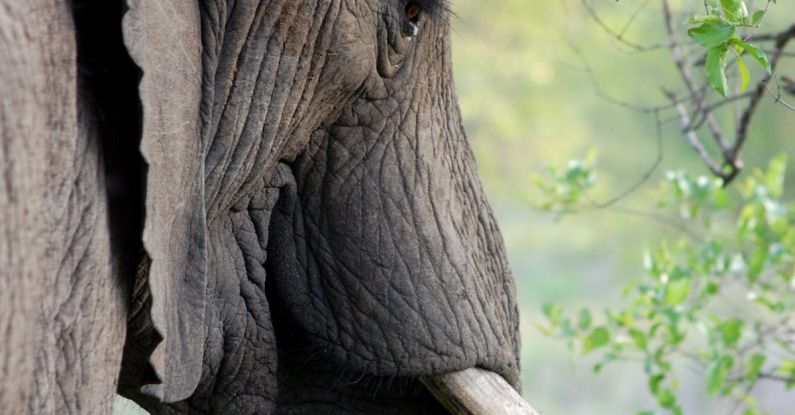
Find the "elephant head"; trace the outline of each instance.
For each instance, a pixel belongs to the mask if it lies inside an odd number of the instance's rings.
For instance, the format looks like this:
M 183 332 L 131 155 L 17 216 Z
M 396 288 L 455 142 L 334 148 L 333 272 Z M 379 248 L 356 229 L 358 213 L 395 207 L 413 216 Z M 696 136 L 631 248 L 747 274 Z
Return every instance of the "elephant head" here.
M 450 49 L 450 4 L 443 0 L 127 0 L 121 27 L 124 51 L 141 72 L 114 80 L 138 87 L 134 106 L 106 109 L 115 97 L 93 84 L 101 125 L 118 121 L 127 136 L 140 134 L 140 164 L 123 161 L 138 156 L 136 149 L 117 150 L 112 140 L 103 142 L 105 163 L 94 163 L 102 179 L 91 191 L 107 187 L 110 220 L 96 225 L 112 227 L 103 259 L 124 284 L 134 278 L 119 391 L 154 412 L 307 413 L 391 413 L 436 412 L 440 405 L 420 386 L 421 379 L 471 368 L 490 370 L 518 388 L 518 317 L 514 288 L 500 233 L 477 176 L 475 162 L 461 123 L 453 80 Z M 74 12 L 78 49 L 103 36 L 84 36 L 102 17 L 84 18 Z M 138 203 L 113 196 L 114 182 L 141 185 Z M 141 223 L 126 232 L 115 213 Z M 111 59 L 100 51 L 91 55 L 98 60 Z
M 125 43 L 143 73 L 140 89 L 143 112 L 142 150 L 148 166 L 144 245 L 152 261 L 146 274 L 152 303 L 146 311 L 161 341 L 149 356 L 156 380 L 141 390 L 177 411 L 229 409 L 267 411 L 282 408 L 319 410 L 321 403 L 348 402 L 349 408 L 368 408 L 406 395 L 416 399 L 418 408 L 428 404 L 413 385 L 424 376 L 476 367 L 490 369 L 516 385 L 518 369 L 518 321 L 513 284 L 497 226 L 482 189 L 460 119 L 451 69 L 448 4 L 441 1 L 372 0 L 274 1 L 209 0 L 156 3 L 130 0 L 124 23 Z M 151 409 L 162 404 L 140 397 Z

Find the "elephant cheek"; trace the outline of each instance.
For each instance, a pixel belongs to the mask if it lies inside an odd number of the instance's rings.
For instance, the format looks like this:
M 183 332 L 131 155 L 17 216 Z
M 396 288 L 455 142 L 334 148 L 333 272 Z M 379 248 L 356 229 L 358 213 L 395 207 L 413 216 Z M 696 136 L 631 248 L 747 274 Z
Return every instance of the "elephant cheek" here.
M 269 276 L 265 267 L 269 255 L 267 248 L 270 232 L 271 215 L 284 182 L 286 167 L 280 164 L 267 179 L 262 179 L 258 186 L 261 190 L 239 201 L 225 214 L 221 215 L 209 225 L 208 279 L 207 294 L 208 303 L 206 321 L 208 332 L 205 349 L 203 379 L 193 399 L 194 405 L 207 405 L 215 411 L 219 408 L 246 408 L 258 413 L 270 413 L 275 407 L 278 391 L 277 377 L 278 355 L 270 303 L 266 287 Z
M 434 162 L 433 156 L 418 155 L 411 141 L 383 143 L 384 131 L 342 127 L 331 130 L 322 143 L 316 143 L 292 166 L 296 184 L 284 188 L 271 222 L 271 241 L 268 247 L 270 278 L 290 324 L 297 327 L 311 353 L 340 368 L 374 376 L 393 377 L 415 377 L 478 366 L 494 370 L 513 383 L 518 379 L 516 315 L 512 277 L 506 263 L 498 231 L 468 159 Z

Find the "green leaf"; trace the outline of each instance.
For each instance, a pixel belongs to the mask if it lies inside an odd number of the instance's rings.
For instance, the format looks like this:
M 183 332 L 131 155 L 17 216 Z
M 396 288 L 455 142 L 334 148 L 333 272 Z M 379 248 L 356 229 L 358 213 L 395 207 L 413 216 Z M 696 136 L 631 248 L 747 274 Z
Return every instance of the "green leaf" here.
M 768 254 L 767 249 L 755 249 L 750 253 L 750 257 L 746 259 L 747 267 L 746 277 L 749 282 L 755 282 L 761 274 L 765 267 Z M 760 298 L 761 301 L 763 298 Z
M 748 44 L 747 45 L 751 47 L 745 49 L 758 61 L 760 65 L 764 67 L 768 73 L 772 73 L 772 68 L 770 64 L 765 51 L 757 48 Z
M 647 337 L 643 331 L 637 329 L 631 328 L 633 329 L 629 329 L 628 333 L 632 338 L 639 349 L 645 349 L 647 346 Z
M 751 24 L 754 26 L 757 26 L 765 15 L 765 10 L 758 10 L 752 14 Z
M 739 340 L 741 336 L 743 327 L 744 325 L 744 321 L 736 319 L 725 321 L 719 324 L 717 328 L 721 335 L 721 338 L 724 344 L 729 347 L 733 347 Z
M 721 187 L 713 188 L 712 195 L 712 200 L 713 206 L 716 210 L 718 209 L 722 209 L 727 207 L 729 202 L 729 197 L 728 193 L 725 189 Z
M 689 19 L 688 22 L 690 24 L 699 24 L 707 22 L 720 22 L 722 21 L 720 17 L 715 15 L 701 15 L 699 16 L 695 16 Z
M 707 10 L 707 13 L 712 16 L 716 16 L 716 17 L 720 14 L 720 10 L 719 1 L 717 0 L 705 0 L 704 3 Z
M 672 408 L 676 403 L 676 398 L 672 391 L 668 388 L 664 388 L 659 391 L 655 396 L 661 406 L 665 408 Z
M 777 372 L 782 375 L 789 378 L 789 379 L 785 384 L 788 389 L 792 388 L 795 384 L 795 360 L 784 359 Z
M 583 343 L 582 347 L 583 351 L 583 354 L 587 353 L 593 350 L 606 345 L 609 343 L 609 332 L 605 327 L 601 326 L 593 329 L 588 335 L 583 338 Z
M 733 364 L 733 359 L 729 356 L 722 356 L 724 357 L 717 358 L 710 361 L 707 367 L 705 382 L 708 393 L 713 394 L 720 390 L 724 385 L 727 376 Z
M 741 23 L 744 18 L 748 17 L 748 12 L 744 1 L 740 0 L 720 0 L 721 5 L 723 10 L 726 17 L 729 21 L 737 23 Z
M 788 158 L 787 154 L 783 153 L 777 155 L 769 162 L 765 177 L 765 182 L 769 195 L 775 198 L 780 198 L 782 194 Z
M 558 324 L 561 313 L 561 309 L 560 305 L 551 303 L 547 303 L 542 306 L 543 313 L 552 324 Z
M 670 306 L 680 304 L 688 296 L 690 289 L 690 280 L 685 278 L 683 279 L 675 280 L 668 283 L 665 288 L 665 293 L 663 301 L 665 304 Z
M 657 394 L 659 391 L 661 382 L 665 379 L 665 375 L 661 374 L 654 374 L 656 375 L 649 376 L 648 383 L 649 390 L 653 393 L 651 394 Z
M 581 330 L 586 330 L 590 327 L 592 320 L 591 312 L 587 309 L 584 308 L 580 311 L 578 323 L 578 328 Z
M 758 377 L 762 366 L 766 360 L 766 356 L 758 353 L 753 353 L 755 354 L 751 355 L 748 361 L 748 370 L 745 376 L 748 382 L 754 382 Z
M 765 68 L 768 73 L 772 72 L 772 68 L 766 54 L 763 49 L 759 49 L 752 45 L 744 41 L 737 36 L 735 36 L 730 39 L 730 43 L 739 46 L 750 54 L 759 64 Z
M 750 74 L 748 69 L 742 58 L 738 54 L 736 57 L 737 66 L 740 79 L 739 92 L 743 92 L 746 88 L 750 79 Z
M 707 48 L 712 48 L 722 44 L 732 38 L 735 33 L 735 27 L 721 20 L 709 20 L 698 26 L 688 30 L 688 35 L 701 45 Z
M 711 296 L 715 294 L 719 291 L 719 287 L 718 284 L 712 281 L 709 281 L 703 286 L 702 291 L 702 295 L 706 297 L 707 296 Z
M 726 62 L 726 56 L 729 49 L 725 46 L 718 46 L 710 48 L 706 58 L 706 69 L 707 77 L 710 83 L 716 91 L 725 97 L 727 95 L 728 87 L 728 81 L 725 74 Z

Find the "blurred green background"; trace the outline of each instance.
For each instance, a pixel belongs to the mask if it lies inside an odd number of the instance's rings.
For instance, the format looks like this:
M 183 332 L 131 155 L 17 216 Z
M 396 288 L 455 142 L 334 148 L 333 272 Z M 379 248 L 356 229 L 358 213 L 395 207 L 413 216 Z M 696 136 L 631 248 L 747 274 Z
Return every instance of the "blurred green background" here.
M 479 170 L 505 238 L 518 289 L 522 320 L 522 374 L 524 395 L 533 406 L 544 414 L 633 414 L 636 410 L 656 408 L 638 365 L 622 364 L 608 366 L 599 377 L 591 373 L 592 360 L 572 355 L 561 341 L 546 338 L 535 326 L 542 321 L 541 304 L 554 301 L 573 311 L 585 306 L 596 308 L 619 302 L 621 289 L 629 280 L 642 274 L 642 251 L 666 236 L 677 237 L 675 229 L 623 210 L 652 211 L 657 187 L 666 170 L 684 168 L 693 173 L 708 173 L 677 128 L 677 122 L 666 122 L 662 131 L 663 161 L 648 182 L 613 207 L 569 216 L 557 223 L 552 215 L 533 208 L 541 202 L 529 177 L 549 165 L 564 167 L 569 159 L 584 157 L 591 150 L 598 151 L 596 202 L 608 200 L 634 185 L 653 164 L 658 155 L 655 117 L 610 103 L 596 92 L 597 85 L 604 95 L 637 105 L 654 106 L 666 103 L 662 88 L 677 88 L 677 73 L 667 49 L 638 53 L 617 42 L 596 25 L 578 0 L 543 2 L 523 0 L 454 0 L 453 49 L 456 79 L 464 121 L 479 164 Z M 773 154 L 783 151 L 795 156 L 795 114 L 766 99 L 755 120 L 743 156 L 747 169 L 764 165 Z M 656 44 L 665 39 L 660 1 L 589 1 L 606 24 L 619 30 L 642 5 L 625 38 L 640 44 Z M 730 414 L 731 407 L 705 395 L 701 378 L 681 379 L 684 403 L 686 414 Z M 757 396 L 772 414 L 795 414 L 795 393 L 786 393 L 781 385 L 760 385 Z M 776 31 L 795 22 L 795 7 L 785 0 L 772 8 L 764 31 Z M 703 7 L 702 1 L 672 1 L 675 10 L 679 10 L 680 36 L 685 37 L 685 20 Z M 795 75 L 795 58 L 784 58 L 779 73 Z M 794 168 L 789 169 L 787 193 L 791 199 L 795 185 Z M 730 124 L 734 115 L 729 109 L 723 119 Z M 749 7 L 765 6 L 763 1 L 750 1 Z M 752 68 L 754 80 L 762 76 L 756 68 Z M 584 61 L 592 68 L 594 76 L 588 75 Z M 674 121 L 669 111 L 662 121 Z
M 676 70 L 666 49 L 635 54 L 603 32 L 589 17 L 578 0 L 537 1 L 523 0 L 453 0 L 453 55 L 461 110 L 479 165 L 480 175 L 496 212 L 506 242 L 519 293 L 522 321 L 522 378 L 525 398 L 545 415 L 632 414 L 641 409 L 656 408 L 639 368 L 629 364 L 609 365 L 599 377 L 592 373 L 588 358 L 575 357 L 560 341 L 547 338 L 535 327 L 542 319 L 540 305 L 554 301 L 573 311 L 585 306 L 596 309 L 620 301 L 621 286 L 642 273 L 642 252 L 665 236 L 676 236 L 676 230 L 642 216 L 626 214 L 623 210 L 651 211 L 657 186 L 665 170 L 685 168 L 694 173 L 707 172 L 679 133 L 675 122 L 666 122 L 662 131 L 663 161 L 649 181 L 611 208 L 568 216 L 560 222 L 533 207 L 541 201 L 529 177 L 550 165 L 563 167 L 569 159 L 583 157 L 591 150 L 598 150 L 598 186 L 593 192 L 598 201 L 608 200 L 634 185 L 647 171 L 658 156 L 654 117 L 610 103 L 596 93 L 596 84 L 605 95 L 634 104 L 652 106 L 666 102 L 661 88 L 677 86 Z M 772 155 L 785 150 L 795 157 L 795 115 L 766 99 L 757 115 L 743 156 L 747 168 L 764 165 Z M 606 23 L 619 29 L 641 5 L 645 5 L 625 36 L 638 44 L 657 44 L 665 38 L 659 1 L 631 1 L 599 0 L 591 2 Z M 682 379 L 683 403 L 686 414 L 730 414 L 731 408 L 704 394 L 701 378 Z M 772 414 L 795 414 L 795 396 L 778 385 L 760 385 L 757 395 Z M 795 21 L 795 6 L 785 0 L 772 8 L 766 31 L 775 31 Z M 673 6 L 679 11 L 701 7 L 702 1 L 672 1 Z M 779 72 L 795 75 L 795 59 L 786 57 Z M 116 413 L 136 413 L 132 406 L 119 399 Z M 791 168 L 787 192 L 791 199 L 795 185 L 795 168 Z M 684 22 L 692 13 L 678 15 L 684 37 Z M 595 78 L 586 73 L 583 58 L 593 70 Z M 752 8 L 764 2 L 750 1 Z M 730 110 L 724 118 L 731 123 Z

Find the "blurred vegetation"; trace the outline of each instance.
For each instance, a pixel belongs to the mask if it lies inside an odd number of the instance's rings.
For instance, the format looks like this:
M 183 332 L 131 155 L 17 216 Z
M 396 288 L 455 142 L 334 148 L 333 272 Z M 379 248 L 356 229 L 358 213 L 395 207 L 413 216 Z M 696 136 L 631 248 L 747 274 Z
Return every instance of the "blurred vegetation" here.
M 746 408 L 772 414 L 791 414 L 795 405 L 795 393 L 769 376 L 754 378 L 752 368 L 777 377 L 790 364 L 773 350 L 748 348 L 746 342 L 753 339 L 760 295 L 749 300 L 748 291 L 763 292 L 742 282 L 751 265 L 714 275 L 717 258 L 734 258 L 752 247 L 753 232 L 736 234 L 744 210 L 760 216 L 765 203 L 749 188 L 771 188 L 759 173 L 777 153 L 792 154 L 795 149 L 795 114 L 765 95 L 750 127 L 742 155 L 745 168 L 728 190 L 717 187 L 707 167 L 685 138 L 676 114 L 641 110 L 670 104 L 670 91 L 681 81 L 668 48 L 632 49 L 592 18 L 595 11 L 604 26 L 620 29 L 623 39 L 638 45 L 655 45 L 667 39 L 659 1 L 587 0 L 590 11 L 578 0 L 553 2 L 455 0 L 454 59 L 461 109 L 483 180 L 501 225 L 518 287 L 522 319 L 524 396 L 539 410 L 551 414 L 623 414 L 669 402 L 687 414 L 738 413 Z M 573 350 L 593 349 L 582 358 L 560 346 L 560 341 L 543 335 L 543 328 L 562 334 L 542 312 L 542 304 L 551 315 L 567 310 L 637 311 L 633 324 L 640 325 L 652 354 L 649 375 L 643 371 L 646 356 L 628 330 L 600 311 L 588 311 L 568 318 Z M 666 319 L 665 306 L 684 314 L 676 326 L 690 335 L 681 341 L 705 366 L 667 355 L 654 362 L 652 344 L 671 332 L 659 328 L 650 333 L 651 326 Z M 718 278 L 715 297 L 732 301 L 695 307 L 689 303 L 703 288 L 701 281 L 675 283 L 667 301 L 682 300 L 674 306 L 666 303 L 661 273 L 647 268 L 654 257 L 657 265 L 691 270 L 693 278 Z M 671 1 L 675 26 L 683 39 L 700 22 L 687 20 L 704 12 L 704 1 Z M 795 23 L 795 8 L 781 1 L 764 17 L 763 30 L 769 34 Z M 771 198 L 784 207 L 793 200 L 794 169 L 780 169 L 781 194 Z M 744 76 L 731 62 L 721 70 L 732 93 L 738 93 Z M 728 104 L 714 114 L 719 124 L 737 122 L 741 107 Z M 591 370 L 618 348 L 638 355 Z M 742 381 L 754 382 L 745 407 L 721 395 L 744 394 Z M 778 74 L 795 74 L 795 61 L 790 50 L 779 62 Z M 757 82 L 768 74 L 764 65 L 747 65 L 749 82 Z M 700 84 L 711 86 L 703 61 L 692 70 Z M 767 5 L 766 0 L 748 2 L 749 17 Z M 703 327 L 684 323 L 692 311 L 707 324 Z M 684 52 L 692 56 L 707 50 L 693 42 Z M 712 88 L 704 92 L 710 103 L 723 97 Z M 790 298 L 792 288 L 777 293 L 779 300 Z M 768 276 L 772 263 L 766 262 L 760 273 Z M 794 248 L 781 245 L 783 259 Z M 715 155 L 717 146 L 705 142 L 706 149 Z M 670 360 L 665 378 L 657 377 Z M 726 337 L 707 335 L 724 330 Z
M 766 171 L 756 170 L 753 175 L 729 190 L 725 189 L 721 180 L 701 176 L 694 178 L 683 172 L 669 172 L 663 182 L 659 210 L 679 217 L 688 230 L 684 237 L 674 241 L 665 240 L 644 254 L 644 275 L 624 286 L 625 306 L 606 310 L 603 318 L 597 319 L 589 308 L 582 308 L 576 318 L 566 315 L 556 303 L 543 306 L 548 325 L 542 331 L 569 341 L 569 345 L 586 353 L 598 350 L 602 353 L 593 369 L 598 373 L 606 364 L 616 361 L 636 361 L 646 376 L 648 389 L 661 406 L 676 414 L 683 413 L 678 400 L 676 363 L 685 363 L 691 372 L 703 375 L 705 392 L 733 398 L 744 415 L 761 415 L 760 403 L 749 393 L 760 379 L 782 383 L 788 391 L 795 385 L 795 262 L 795 203 L 782 201 L 786 156 L 780 155 L 772 160 Z M 559 198 L 558 194 L 550 193 L 551 198 Z

